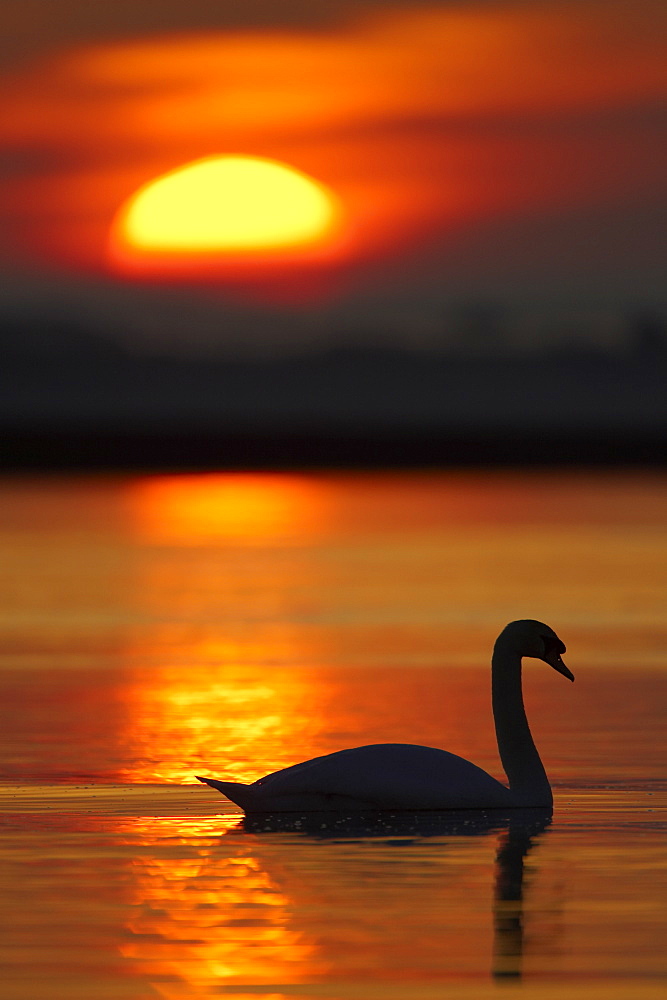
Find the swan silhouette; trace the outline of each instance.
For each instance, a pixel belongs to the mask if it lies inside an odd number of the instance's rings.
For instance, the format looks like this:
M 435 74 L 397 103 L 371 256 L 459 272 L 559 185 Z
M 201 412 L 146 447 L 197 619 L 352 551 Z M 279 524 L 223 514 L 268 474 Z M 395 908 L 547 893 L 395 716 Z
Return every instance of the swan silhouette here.
M 492 659 L 492 703 L 499 753 L 510 784 L 508 788 L 477 766 L 459 756 L 440 749 L 408 744 L 379 744 L 346 749 L 293 765 L 247 784 L 197 776 L 198 780 L 215 788 L 249 814 L 287 812 L 386 810 L 419 810 L 551 807 L 553 802 L 549 781 L 530 733 L 523 702 L 521 674 L 522 656 L 541 659 L 570 680 L 575 678 L 560 658 L 566 647 L 550 627 L 533 619 L 508 623 L 495 642 Z

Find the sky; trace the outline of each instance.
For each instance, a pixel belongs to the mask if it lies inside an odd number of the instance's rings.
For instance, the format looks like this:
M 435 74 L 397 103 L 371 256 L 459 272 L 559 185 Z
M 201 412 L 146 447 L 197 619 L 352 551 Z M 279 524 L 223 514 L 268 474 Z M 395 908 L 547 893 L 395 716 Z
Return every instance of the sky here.
M 4 300 L 48 301 L 55 283 L 106 309 L 114 294 L 158 301 L 162 291 L 288 308 L 325 309 L 361 320 L 423 309 L 425 303 L 507 299 L 533 309 L 666 310 L 664 233 L 666 193 L 667 6 L 652 0 L 521 0 L 416 4 L 373 2 L 237 2 L 119 0 L 109 5 L 77 0 L 4 0 L 0 14 L 2 93 L 0 97 L 0 263 Z M 344 228 L 327 244 L 299 251 L 216 257 L 207 267 L 120 268 L 109 250 L 110 231 L 121 207 L 141 186 L 192 160 L 226 154 L 266 157 L 294 167 L 331 189 L 344 209 Z

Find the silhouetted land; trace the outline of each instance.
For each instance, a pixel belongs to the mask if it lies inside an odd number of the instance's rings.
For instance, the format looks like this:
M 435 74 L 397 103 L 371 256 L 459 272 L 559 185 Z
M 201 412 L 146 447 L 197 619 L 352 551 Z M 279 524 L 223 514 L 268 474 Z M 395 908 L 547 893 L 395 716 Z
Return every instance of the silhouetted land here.
M 73 337 L 58 340 L 58 349 L 24 350 L 16 340 L 4 353 L 0 385 L 0 428 L 3 437 L 2 464 L 5 469 L 146 468 L 388 466 L 471 464 L 664 464 L 667 451 L 667 355 L 661 346 L 620 355 L 573 352 L 474 358 L 424 352 L 352 349 L 260 360 L 205 360 L 132 356 L 110 343 Z
M 427 436 L 396 433 L 358 435 L 278 432 L 266 434 L 241 431 L 237 433 L 213 432 L 152 431 L 120 432 L 104 429 L 87 430 L 62 426 L 51 429 L 3 429 L 4 441 L 2 467 L 5 471 L 52 471 L 121 470 L 166 471 L 218 469 L 243 469 L 424 468 L 492 466 L 548 467 L 553 466 L 665 466 L 665 435 L 607 434 L 554 434 L 434 433 Z

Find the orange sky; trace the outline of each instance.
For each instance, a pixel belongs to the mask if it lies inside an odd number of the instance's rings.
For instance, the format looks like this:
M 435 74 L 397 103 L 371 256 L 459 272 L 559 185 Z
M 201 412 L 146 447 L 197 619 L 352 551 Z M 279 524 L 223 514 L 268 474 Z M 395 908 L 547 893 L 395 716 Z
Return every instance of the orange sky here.
M 347 237 L 325 260 L 255 261 L 255 269 L 338 267 L 353 274 L 373 262 L 454 238 L 464 228 L 498 218 L 651 202 L 663 190 L 667 167 L 656 137 L 659 106 L 667 94 L 667 52 L 664 44 L 667 10 L 662 3 L 597 0 L 464 3 L 416 6 L 378 5 L 357 17 L 327 27 L 271 26 L 205 30 L 195 17 L 192 30 L 62 45 L 10 71 L 0 99 L 0 150 L 5 173 L 0 215 L 8 242 L 2 252 L 81 271 L 105 271 L 109 227 L 120 204 L 144 182 L 191 159 L 228 152 L 272 157 L 289 163 L 329 185 L 342 199 L 348 222 Z

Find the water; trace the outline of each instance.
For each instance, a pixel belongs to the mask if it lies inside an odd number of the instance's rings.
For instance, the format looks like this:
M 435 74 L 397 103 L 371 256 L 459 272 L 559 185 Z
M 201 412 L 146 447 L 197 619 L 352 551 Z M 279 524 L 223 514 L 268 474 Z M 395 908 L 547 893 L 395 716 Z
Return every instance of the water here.
M 231 997 L 429 1000 L 488 997 L 655 997 L 664 995 L 667 868 L 664 719 L 667 690 L 667 477 L 657 474 L 566 474 L 556 472 L 369 476 L 241 475 L 3 481 L 0 485 L 2 749 L 0 801 L 1 998 L 51 1000 Z M 376 741 L 418 742 L 458 751 L 501 778 L 491 719 L 488 661 L 492 642 L 502 624 L 516 617 L 537 617 L 554 626 L 569 647 L 565 660 L 578 678 L 573 686 L 537 661 L 524 671 L 528 715 L 556 794 L 554 816 L 314 817 L 300 825 L 243 824 L 236 808 L 192 779 L 198 772 L 246 780 L 318 753 Z

